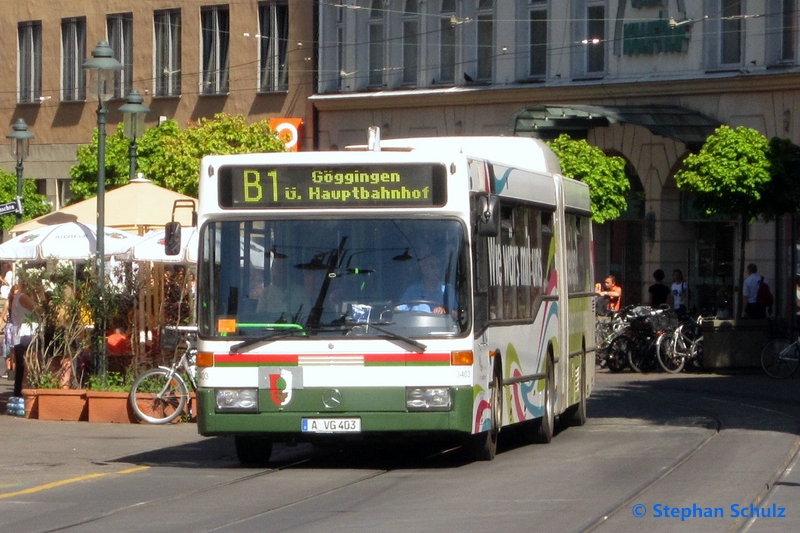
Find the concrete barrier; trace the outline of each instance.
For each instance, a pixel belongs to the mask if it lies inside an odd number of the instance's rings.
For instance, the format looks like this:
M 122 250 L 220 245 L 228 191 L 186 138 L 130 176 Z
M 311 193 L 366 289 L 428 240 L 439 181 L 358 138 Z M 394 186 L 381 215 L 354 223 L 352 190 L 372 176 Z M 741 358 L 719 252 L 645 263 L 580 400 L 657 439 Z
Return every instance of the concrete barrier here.
M 762 347 L 769 337 L 769 324 L 767 320 L 740 319 L 736 320 L 703 320 L 703 365 L 708 371 L 721 370 L 748 369 L 752 370 L 761 369 L 760 356 Z

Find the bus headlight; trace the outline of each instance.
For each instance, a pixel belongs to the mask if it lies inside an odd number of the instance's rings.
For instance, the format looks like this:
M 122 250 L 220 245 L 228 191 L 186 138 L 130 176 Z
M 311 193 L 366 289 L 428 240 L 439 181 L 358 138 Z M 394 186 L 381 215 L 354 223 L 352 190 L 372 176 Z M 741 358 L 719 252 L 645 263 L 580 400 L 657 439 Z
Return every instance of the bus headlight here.
M 449 411 L 451 408 L 451 392 L 449 388 L 443 387 L 410 387 L 406 389 L 406 403 L 408 411 Z
M 258 412 L 258 393 L 257 389 L 216 389 L 215 394 L 217 411 L 244 412 Z

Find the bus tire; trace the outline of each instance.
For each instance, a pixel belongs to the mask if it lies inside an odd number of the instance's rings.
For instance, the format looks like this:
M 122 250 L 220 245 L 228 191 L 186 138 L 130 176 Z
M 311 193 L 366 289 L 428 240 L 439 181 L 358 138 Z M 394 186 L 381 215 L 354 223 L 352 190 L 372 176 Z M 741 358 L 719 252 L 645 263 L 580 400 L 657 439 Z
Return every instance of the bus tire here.
M 499 363 L 495 363 L 492 382 L 490 391 L 491 428 L 487 431 L 468 436 L 466 441 L 463 446 L 466 453 L 467 460 L 472 461 L 491 461 L 496 457 L 497 444 L 500 430 L 501 422 L 503 398 L 502 389 L 502 376 Z
M 238 459 L 243 465 L 263 467 L 267 465 L 271 456 L 273 443 L 270 439 L 264 437 L 250 436 L 234 436 L 236 454 Z
M 580 370 L 579 384 L 580 392 L 580 399 L 578 403 L 569 407 L 564 414 L 564 420 L 567 426 L 579 427 L 585 425 L 587 418 L 586 377 L 585 358 L 585 354 L 581 355 Z
M 544 397 L 543 402 L 543 415 L 538 423 L 534 437 L 535 442 L 542 444 L 550 443 L 554 435 L 555 427 L 554 384 L 554 374 L 552 357 L 548 357 L 546 370 L 545 385 L 543 393 Z

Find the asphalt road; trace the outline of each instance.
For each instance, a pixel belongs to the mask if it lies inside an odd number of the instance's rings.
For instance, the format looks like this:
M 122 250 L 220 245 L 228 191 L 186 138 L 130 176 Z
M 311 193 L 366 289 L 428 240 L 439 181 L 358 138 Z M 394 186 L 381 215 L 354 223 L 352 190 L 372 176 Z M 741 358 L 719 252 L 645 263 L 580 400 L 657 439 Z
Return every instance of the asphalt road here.
M 269 469 L 245 469 L 236 462 L 231 438 L 200 438 L 192 424 L 162 426 L 53 422 L 0 417 L 0 532 L 166 532 L 247 531 L 284 532 L 545 531 L 549 532 L 626 531 L 756 532 L 800 530 L 800 464 L 800 378 L 777 382 L 759 374 L 730 376 L 611 373 L 600 371 L 586 427 L 565 429 L 548 445 L 527 445 L 516 432 L 502 432 L 499 456 L 490 463 L 462 463 L 455 453 L 439 443 L 407 443 L 403 445 L 349 445 L 338 449 L 277 446 Z

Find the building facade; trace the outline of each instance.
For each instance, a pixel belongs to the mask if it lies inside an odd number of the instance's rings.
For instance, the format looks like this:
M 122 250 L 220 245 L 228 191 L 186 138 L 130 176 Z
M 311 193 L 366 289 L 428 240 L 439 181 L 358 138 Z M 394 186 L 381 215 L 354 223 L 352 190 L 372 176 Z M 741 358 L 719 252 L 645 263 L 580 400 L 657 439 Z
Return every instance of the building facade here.
M 645 302 L 654 269 L 681 269 L 692 290 L 690 305 L 722 316 L 735 313 L 739 297 L 738 221 L 701 219 L 692 212 L 691 203 L 676 187 L 674 176 L 684 158 L 721 124 L 752 127 L 768 137 L 782 137 L 800 145 L 800 59 L 798 55 L 798 0 L 360 0 L 319 4 L 319 68 L 317 94 L 311 97 L 317 114 L 316 144 L 323 149 L 363 142 L 367 126 L 381 126 L 383 137 L 459 135 L 529 135 L 550 139 L 565 131 L 626 160 L 633 193 L 628 211 L 621 220 L 595 228 L 597 273 L 613 273 L 622 280 L 627 303 Z M 744 262 L 755 262 L 779 294 L 777 305 L 787 312 L 795 310 L 793 217 L 773 223 L 754 223 L 747 232 Z
M 676 188 L 674 176 L 684 158 L 721 124 L 752 127 L 768 137 L 782 137 L 800 145 L 799 0 L 257 0 L 213 3 L 202 0 L 69 0 L 6 0 L 0 24 L 0 112 L 9 130 L 22 117 L 35 135 L 24 172 L 58 208 L 67 199 L 69 174 L 78 147 L 89 143 L 97 121 L 97 102 L 82 64 L 99 41 L 107 40 L 124 67 L 115 80 L 115 97 L 108 103 L 110 132 L 122 119 L 118 111 L 130 89 L 139 90 L 148 106 L 147 127 L 172 118 L 182 124 L 220 112 L 245 115 L 248 119 L 301 118 L 300 150 L 327 149 L 364 142 L 368 126 L 380 126 L 384 137 L 460 135 L 529 135 L 549 139 L 565 131 L 626 160 L 633 192 L 624 219 L 595 227 L 597 273 L 615 273 L 622 281 L 628 304 L 646 300 L 652 271 L 681 269 L 692 287 L 691 304 L 710 312 L 734 313 L 738 296 L 738 222 L 700 219 L 693 213 L 690 201 Z M 796 237 L 794 216 L 774 223 L 755 223 L 748 228 L 744 262 L 755 262 L 774 287 L 780 308 L 795 311 Z M 0 147 L 0 168 L 13 172 L 14 160 L 9 146 Z
M 139 91 L 150 110 L 146 117 L 147 128 L 171 118 L 184 128 L 188 122 L 221 112 L 246 116 L 250 122 L 269 118 L 312 117 L 308 96 L 313 93 L 314 49 L 314 4 L 304 0 L 258 0 L 214 3 L 200 0 L 103 0 L 4 0 L 0 28 L 0 113 L 9 133 L 18 118 L 23 118 L 34 135 L 29 157 L 24 164 L 25 179 L 36 179 L 40 190 L 57 209 L 68 197 L 69 170 L 76 162 L 76 148 L 90 143 L 97 124 L 97 97 L 83 64 L 99 41 L 106 40 L 123 66 L 114 82 L 114 96 L 108 103 L 108 130 L 111 134 L 123 119 L 119 109 L 131 89 Z M 0 149 L 0 168 L 13 173 L 15 162 L 8 146 Z M 314 129 L 307 124 L 301 131 L 310 133 Z M 300 137 L 299 146 L 311 143 Z

